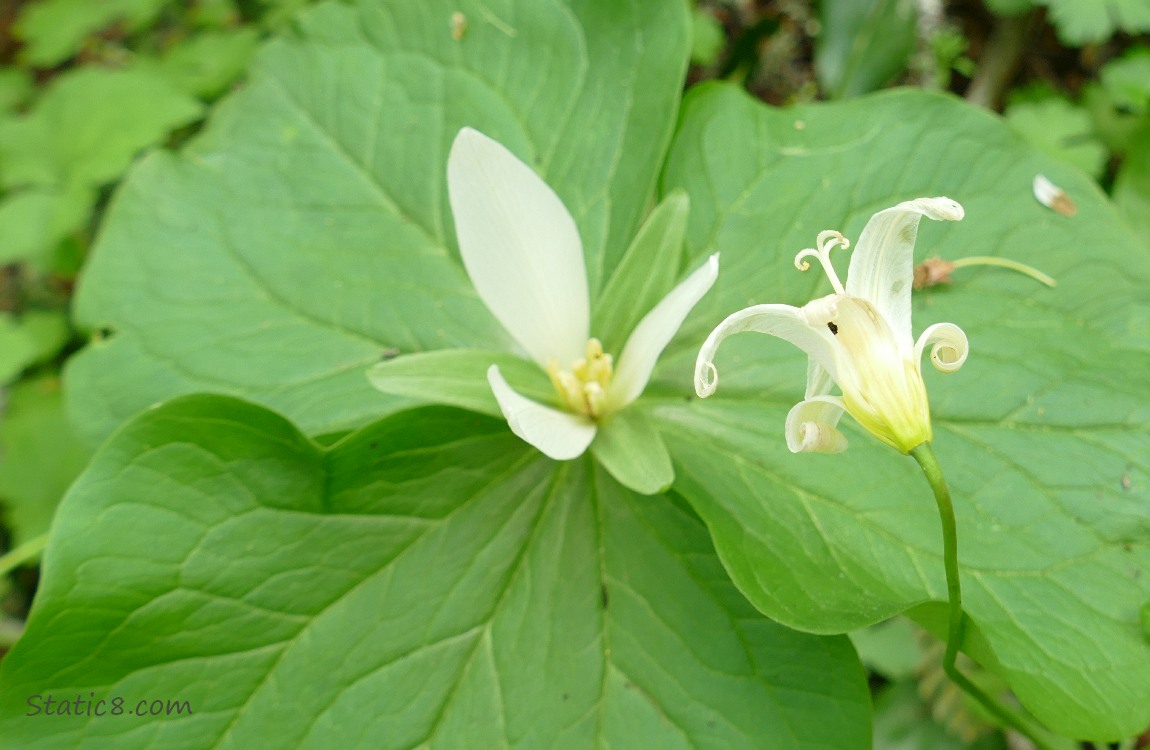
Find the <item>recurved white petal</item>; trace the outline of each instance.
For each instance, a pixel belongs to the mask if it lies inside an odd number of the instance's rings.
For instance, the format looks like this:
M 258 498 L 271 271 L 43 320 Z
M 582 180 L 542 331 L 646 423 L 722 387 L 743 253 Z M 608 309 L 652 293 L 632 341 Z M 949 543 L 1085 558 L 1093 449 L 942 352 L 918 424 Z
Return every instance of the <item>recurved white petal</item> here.
M 925 346 L 932 345 L 930 355 L 932 364 L 938 370 L 945 373 L 951 373 L 959 370 L 966 360 L 969 349 L 968 339 L 961 328 L 951 323 L 940 323 L 927 327 L 920 336 L 914 347 L 914 360 L 920 362 Z
M 717 277 L 719 264 L 719 254 L 714 254 L 662 299 L 638 324 L 627 340 L 621 352 L 607 395 L 608 409 L 619 410 L 639 397 L 647 384 L 659 356 L 678 330 L 689 313 L 705 293 L 710 289 Z
M 487 372 L 487 378 L 497 402 L 513 433 L 554 460 L 570 460 L 582 455 L 595 437 L 597 426 L 587 418 L 539 404 L 515 392 L 501 374 L 497 365 L 492 365 Z
M 694 377 L 695 388 L 698 395 L 705 398 L 715 392 L 718 384 L 718 374 L 713 362 L 716 351 L 723 340 L 733 334 L 745 331 L 753 331 L 777 336 L 801 348 L 837 381 L 836 368 L 833 353 L 833 335 L 828 329 L 811 325 L 805 310 L 782 304 L 764 304 L 746 308 L 729 316 L 713 330 L 704 343 L 697 358 Z M 812 301 L 808 306 L 834 304 L 830 298 Z
M 813 358 L 809 358 L 808 363 L 807 384 L 805 398 L 809 399 L 815 396 L 820 396 L 829 394 L 835 384 L 829 372 Z
M 831 396 L 817 396 L 805 400 L 795 405 L 788 414 L 785 427 L 788 448 L 793 452 L 812 452 L 835 453 L 847 449 L 847 441 L 844 435 L 836 428 L 845 408 L 840 398 Z
M 448 191 L 460 249 L 465 268 L 481 299 L 512 337 L 543 368 L 551 357 L 566 365 L 581 357 L 589 335 L 589 302 L 582 246 L 574 220 L 556 194 L 537 174 L 502 145 L 471 128 L 465 128 L 456 136 L 448 160 Z
M 961 205 L 948 197 L 935 197 L 907 201 L 873 215 L 862 232 L 850 261 L 845 289 L 848 294 L 866 299 L 884 316 L 900 341 L 909 343 L 913 339 L 911 325 L 911 296 L 913 276 L 913 252 L 920 219 L 924 216 L 936 220 L 961 220 L 965 214 Z

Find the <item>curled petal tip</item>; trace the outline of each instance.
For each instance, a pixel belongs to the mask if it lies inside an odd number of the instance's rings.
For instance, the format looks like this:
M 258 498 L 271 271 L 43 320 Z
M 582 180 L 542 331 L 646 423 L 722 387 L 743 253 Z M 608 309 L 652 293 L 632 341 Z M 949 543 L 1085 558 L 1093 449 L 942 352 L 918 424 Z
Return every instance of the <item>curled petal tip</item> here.
M 958 371 L 966 361 L 969 351 L 969 343 L 964 331 L 956 325 L 949 323 L 940 323 L 928 327 L 920 336 L 915 345 L 914 355 L 916 360 L 920 360 L 927 345 L 931 345 L 930 356 L 932 365 L 941 372 L 949 374 Z
M 938 198 L 927 199 L 931 210 L 926 214 L 931 218 L 937 220 L 944 220 L 955 221 L 962 220 L 965 215 L 963 207 L 956 201 L 947 197 L 936 197 Z
M 713 394 L 717 388 L 718 382 L 718 378 L 717 369 L 711 361 L 707 360 L 700 360 L 696 366 L 695 377 L 694 382 L 696 393 L 700 398 L 706 398 Z
M 837 428 L 837 424 L 845 409 L 840 397 L 824 396 L 817 396 L 805 400 L 795 405 L 788 414 L 785 429 L 786 440 L 789 450 L 794 453 L 806 452 L 829 453 L 843 452 L 847 447 L 847 439 Z
M 794 453 L 804 452 L 837 453 L 845 451 L 848 445 L 846 438 L 838 429 L 832 426 L 815 422 L 803 422 L 799 428 L 799 444 L 789 446 Z

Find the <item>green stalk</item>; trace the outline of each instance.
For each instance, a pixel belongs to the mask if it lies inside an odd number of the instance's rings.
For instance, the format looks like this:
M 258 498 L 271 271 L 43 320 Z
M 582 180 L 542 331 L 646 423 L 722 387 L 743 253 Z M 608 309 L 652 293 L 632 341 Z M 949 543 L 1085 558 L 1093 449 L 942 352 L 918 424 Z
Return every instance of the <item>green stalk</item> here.
M 989 256 L 973 256 L 950 262 L 956 268 L 979 265 L 988 265 L 1001 267 L 1016 271 L 1028 276 L 1050 287 L 1055 287 L 1057 282 L 1050 276 L 1028 265 L 1007 259 Z
M 48 534 L 45 532 L 0 556 L 0 576 L 6 575 L 17 567 L 28 563 L 40 555 L 47 543 Z
M 1051 750 L 1051 746 L 1039 737 L 1024 718 L 989 695 L 958 670 L 956 660 L 964 635 L 964 621 L 957 549 L 957 527 L 950 493 L 939 464 L 929 443 L 924 443 L 911 450 L 910 454 L 920 465 L 934 493 L 942 526 L 944 550 L 944 560 L 949 604 L 948 633 L 943 668 L 948 677 L 966 693 L 975 699 L 988 711 L 1006 725 L 1024 735 L 1040 750 Z

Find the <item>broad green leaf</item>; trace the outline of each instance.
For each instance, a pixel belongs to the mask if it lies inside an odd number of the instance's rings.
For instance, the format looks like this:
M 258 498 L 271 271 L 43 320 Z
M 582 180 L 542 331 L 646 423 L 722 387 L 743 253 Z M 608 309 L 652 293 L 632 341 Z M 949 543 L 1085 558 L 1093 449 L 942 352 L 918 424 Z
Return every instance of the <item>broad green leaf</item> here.
M 552 185 L 575 217 L 583 240 L 592 290 L 599 291 L 636 232 L 672 129 L 689 48 L 687 10 L 682 3 L 573 0 L 568 4 L 531 0 L 411 2 L 364 0 L 355 5 L 327 4 L 302 12 L 295 32 L 264 47 L 244 88 L 222 101 L 205 131 L 180 154 L 156 154 L 137 167 L 114 200 L 76 298 L 78 323 L 107 334 L 74 359 L 68 372 L 70 405 L 83 432 L 98 439 L 140 408 L 182 392 L 209 391 L 242 395 L 283 411 L 311 434 L 347 429 L 397 407 L 371 389 L 363 373 L 387 349 L 408 353 L 455 347 L 506 349 L 509 340 L 480 302 L 457 260 L 445 186 L 446 151 L 461 126 L 474 126 L 513 149 Z M 450 23 L 454 13 L 464 14 L 467 31 L 455 40 Z
M 1080 103 L 1082 107 L 1091 116 L 1093 132 L 1113 155 L 1122 156 L 1134 145 L 1139 129 L 1150 120 L 1146 115 L 1135 114 L 1128 106 L 1119 105 L 1110 91 L 1099 82 L 1091 82 L 1083 87 Z
M 91 68 L 81 68 L 56 77 L 28 115 L 0 121 L 0 183 L 7 187 L 28 185 L 53 187 L 78 186 L 97 186 L 118 178 L 138 152 L 161 142 L 172 129 L 193 122 L 202 113 L 199 103 L 175 89 L 162 78 L 140 71 L 116 71 Z
M 723 27 L 714 14 L 706 9 L 697 7 L 692 11 L 691 24 L 692 37 L 691 52 L 691 59 L 692 63 L 705 66 L 711 66 L 717 63 L 726 43 L 726 34 Z
M 21 382 L 9 389 L 0 428 L 0 498 L 5 524 L 13 534 L 10 547 L 16 547 L 46 532 L 57 504 L 72 481 L 78 475 L 91 453 L 75 435 L 67 420 L 58 378 L 50 376 Z
M 1117 31 L 1134 33 L 1150 31 L 1150 5 L 1143 0 L 1043 0 L 1042 4 L 1049 6 L 1049 18 L 1057 30 L 1062 41 L 1075 46 L 1096 42 L 1103 42 Z
M 1114 200 L 1129 225 L 1134 228 L 1146 244 L 1150 244 L 1150 123 L 1146 123 L 1134 136 L 1114 184 Z
M 1138 114 L 1143 114 L 1150 110 L 1150 47 L 1139 46 L 1131 49 L 1119 59 L 1111 62 L 1104 66 L 1100 73 L 1101 82 L 1116 105 Z
M 592 335 L 599 336 L 607 352 L 620 352 L 628 337 L 642 319 L 675 285 L 682 267 L 685 234 L 689 210 L 689 200 L 685 193 L 677 192 L 665 197 L 648 217 L 612 274 L 592 311 Z
M 592 455 L 622 485 L 641 494 L 650 495 L 669 490 L 674 477 L 671 459 L 662 438 L 640 409 L 630 408 L 614 415 L 600 429 L 591 446 Z
M 48 269 L 53 259 L 53 251 L 62 239 L 85 226 L 96 199 L 95 190 L 83 187 L 64 188 L 34 188 L 12 192 L 0 200 L 0 262 L 7 263 L 22 261 L 41 269 Z
M 1090 115 L 1083 109 L 1064 99 L 1051 98 L 1041 102 L 1027 102 L 1009 106 L 1005 113 L 1007 121 L 1025 138 L 1039 150 L 1074 166 L 1095 177 L 1100 175 L 1107 157 L 1107 150 L 1093 135 Z
M 66 315 L 58 311 L 33 310 L 17 315 L 5 312 L 0 313 L 0 385 L 8 384 L 26 368 L 44 361 L 55 355 L 68 340 L 70 333 Z
M 197 27 L 208 29 L 228 29 L 236 26 L 240 20 L 240 11 L 237 5 L 237 0 L 200 0 L 190 9 L 187 17 L 189 21 Z
M 32 77 L 28 71 L 17 68 L 1 67 L 0 72 L 0 115 L 15 109 L 24 103 L 33 91 L 33 84 Z
M 861 95 L 879 88 L 905 69 L 916 40 L 916 10 L 914 0 L 882 0 L 870 3 L 861 3 L 856 0 L 823 0 L 819 6 L 820 33 L 815 38 L 815 67 L 821 86 L 833 98 L 843 98 Z
M 586 460 L 556 465 L 518 442 L 500 421 L 443 408 L 403 412 L 366 428 L 324 452 L 282 419 L 258 407 L 222 397 L 191 396 L 151 410 L 128 424 L 104 446 L 64 500 L 44 562 L 45 575 L 25 634 L 0 667 L 0 723 L 6 740 L 25 748 L 146 747 L 280 748 L 533 747 L 863 748 L 869 745 L 869 701 L 860 667 L 847 639 L 798 634 L 757 615 L 725 577 L 701 522 L 676 498 L 634 496 Z M 191 714 L 136 717 L 45 716 L 47 697 L 123 698 L 130 710 L 142 699 L 185 701 Z M 42 714 L 28 717 L 35 694 Z
M 122 24 L 125 31 L 135 31 L 151 22 L 171 0 L 39 0 L 24 5 L 16 25 L 16 34 L 24 43 L 20 53 L 21 60 L 26 64 L 39 67 L 52 67 L 72 57 L 81 50 L 86 39 L 91 35 L 114 24 Z
M 1012 15 L 1044 5 L 1049 9 L 1047 17 L 1055 28 L 1061 41 L 1072 46 L 1078 46 L 1105 41 L 1117 31 L 1132 33 L 1150 30 L 1150 6 L 1142 0 L 988 0 L 987 5 L 997 14 Z
M 958 269 L 952 284 L 927 290 L 914 298 L 915 332 L 941 320 L 961 324 L 971 340 L 971 357 L 960 372 L 944 377 L 927 366 L 937 452 L 955 497 L 966 610 L 971 622 L 965 648 L 985 666 L 1004 676 L 1026 707 L 1050 727 L 1070 736 L 1118 740 L 1150 724 L 1150 652 L 1137 630 L 1138 608 L 1150 595 L 1150 382 L 1149 258 L 1091 180 L 1031 150 L 996 117 L 947 97 L 911 91 L 888 93 L 846 103 L 770 109 L 725 86 L 704 86 L 689 96 L 663 180 L 665 190 L 684 189 L 693 196 L 687 244 L 693 254 L 722 251 L 723 271 L 688 323 L 697 343 L 729 313 L 753 303 L 802 303 L 831 290 L 823 277 L 794 270 L 793 255 L 831 227 L 855 240 L 872 213 L 909 198 L 946 194 L 965 205 L 966 219 L 955 223 L 922 223 L 917 258 L 997 255 L 1032 264 L 1059 280 L 1054 290 L 1002 269 Z M 764 613 L 792 627 L 819 632 L 851 631 L 929 600 L 946 601 L 939 522 L 928 488 L 913 462 L 873 440 L 847 417 L 841 423 L 851 445 L 842 455 L 792 455 L 782 439 L 785 415 L 802 398 L 806 359 L 797 349 L 770 337 L 746 334 L 732 338 L 719 353 L 719 392 L 706 402 L 669 400 L 654 411 L 675 463 L 676 485 L 708 524 L 721 557 L 740 588 Z M 1061 216 L 1034 201 L 1030 183 L 1040 172 L 1065 189 L 1079 206 L 1075 218 Z M 656 376 L 669 385 L 689 379 L 698 346 L 686 338 L 666 355 Z
M 265 26 L 272 29 L 279 29 L 289 24 L 296 14 L 314 0 L 259 0 L 264 9 L 262 20 Z
M 203 32 L 182 41 L 165 52 L 161 59 L 143 62 L 141 67 L 158 73 L 170 81 L 180 90 L 201 98 L 212 99 L 221 94 L 241 76 L 258 46 L 260 40 L 258 31 L 250 26 L 231 29 Z

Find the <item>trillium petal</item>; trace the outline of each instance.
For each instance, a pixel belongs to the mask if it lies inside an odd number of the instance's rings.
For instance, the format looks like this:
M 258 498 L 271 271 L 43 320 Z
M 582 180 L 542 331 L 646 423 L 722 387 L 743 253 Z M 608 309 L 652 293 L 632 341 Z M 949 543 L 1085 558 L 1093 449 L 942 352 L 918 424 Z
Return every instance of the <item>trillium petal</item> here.
M 945 373 L 952 373 L 961 368 L 967 357 L 969 349 L 968 339 L 961 328 L 951 323 L 939 323 L 926 328 L 914 346 L 914 361 L 919 362 L 926 346 L 933 345 L 930 353 L 932 365 L 938 370 Z
M 820 396 L 829 394 L 834 384 L 833 379 L 828 371 L 814 359 L 808 359 L 808 365 L 807 384 L 805 398 L 809 399 L 815 396 Z
M 845 287 L 847 294 L 867 299 L 884 316 L 900 341 L 909 343 L 912 339 L 911 326 L 911 296 L 913 276 L 913 253 L 919 222 L 923 216 L 936 220 L 960 220 L 965 215 L 962 206 L 948 197 L 922 198 L 902 203 L 873 215 L 862 232 L 851 258 Z
M 683 321 L 704 294 L 711 288 L 718 275 L 719 255 L 714 254 L 667 295 L 640 321 L 627 340 L 621 352 L 607 396 L 610 410 L 617 410 L 632 402 L 641 394 L 648 382 L 659 356 L 681 326 Z
M 694 379 L 696 392 L 701 398 L 713 394 L 718 384 L 718 374 L 713 362 L 718 347 L 726 337 L 744 331 L 753 331 L 777 336 L 801 348 L 837 381 L 833 351 L 833 335 L 827 328 L 813 325 L 808 321 L 807 308 L 802 309 L 782 304 L 764 304 L 750 307 L 728 316 L 707 338 L 697 357 Z M 814 301 L 807 306 L 834 304 L 827 298 Z
M 501 374 L 498 365 L 492 365 L 487 371 L 487 378 L 497 402 L 513 433 L 554 460 L 568 460 L 576 458 L 584 453 L 596 434 L 596 425 L 586 418 L 537 403 L 515 392 Z
M 788 447 L 793 453 L 808 452 L 837 453 L 847 449 L 847 439 L 836 427 L 845 409 L 841 398 L 829 396 L 818 396 L 804 400 L 794 406 L 788 414 L 785 428 Z
M 566 365 L 581 357 L 589 335 L 589 309 L 587 283 L 581 241 L 573 219 L 557 195 L 537 174 L 502 145 L 469 127 L 457 135 L 448 158 L 448 191 L 462 259 L 467 272 L 481 299 L 512 337 L 543 368 L 551 357 Z

